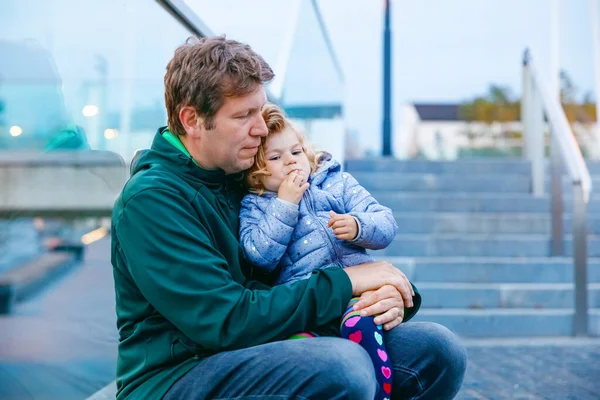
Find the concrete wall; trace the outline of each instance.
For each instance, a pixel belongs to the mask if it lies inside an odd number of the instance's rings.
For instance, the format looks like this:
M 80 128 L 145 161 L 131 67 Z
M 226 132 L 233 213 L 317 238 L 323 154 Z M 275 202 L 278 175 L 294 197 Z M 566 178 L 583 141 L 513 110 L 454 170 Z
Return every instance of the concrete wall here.
M 115 153 L 95 151 L 65 151 L 43 154 L 32 152 L 0 152 L 0 218 L 11 219 L 17 216 L 109 216 L 114 203 L 128 177 L 128 171 L 122 158 Z

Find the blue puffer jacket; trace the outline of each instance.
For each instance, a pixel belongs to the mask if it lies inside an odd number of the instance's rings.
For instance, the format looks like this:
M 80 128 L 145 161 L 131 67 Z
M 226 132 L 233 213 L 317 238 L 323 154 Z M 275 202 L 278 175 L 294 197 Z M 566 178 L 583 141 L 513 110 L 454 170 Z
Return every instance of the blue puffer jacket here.
M 314 269 L 332 266 L 344 267 L 374 261 L 364 249 L 382 249 L 389 245 L 397 233 L 397 225 L 390 209 L 381 205 L 349 174 L 341 171 L 339 163 L 328 158 L 318 170 L 309 177 L 310 187 L 304 194 L 299 206 L 279 200 L 276 193 L 267 192 L 260 196 L 253 194 L 246 195 L 242 202 L 240 217 L 240 239 L 245 257 L 258 268 L 271 272 L 277 267 L 280 271 L 277 284 L 287 283 L 308 277 Z M 358 220 L 359 233 L 356 239 L 350 242 L 337 239 L 332 229 L 327 227 L 330 216 L 330 209 L 339 214 L 350 214 Z

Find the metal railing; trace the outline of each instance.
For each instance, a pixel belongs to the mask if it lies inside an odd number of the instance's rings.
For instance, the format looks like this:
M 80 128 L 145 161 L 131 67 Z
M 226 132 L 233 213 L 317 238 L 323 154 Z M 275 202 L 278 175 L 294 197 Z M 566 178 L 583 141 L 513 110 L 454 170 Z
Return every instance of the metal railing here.
M 551 251 L 552 256 L 564 256 L 564 244 L 562 174 L 565 169 L 573 186 L 572 199 L 572 230 L 574 273 L 575 313 L 573 321 L 573 334 L 577 336 L 588 335 L 587 244 L 586 212 L 591 190 L 591 178 L 579 147 L 561 104 L 558 93 L 551 93 L 548 82 L 543 79 L 533 62 L 530 51 L 526 49 L 523 59 L 523 92 L 521 104 L 521 114 L 525 139 L 525 155 L 532 163 L 532 191 L 535 197 L 544 196 L 545 172 L 545 142 L 544 114 L 546 117 L 550 132 L 551 210 L 552 228 Z

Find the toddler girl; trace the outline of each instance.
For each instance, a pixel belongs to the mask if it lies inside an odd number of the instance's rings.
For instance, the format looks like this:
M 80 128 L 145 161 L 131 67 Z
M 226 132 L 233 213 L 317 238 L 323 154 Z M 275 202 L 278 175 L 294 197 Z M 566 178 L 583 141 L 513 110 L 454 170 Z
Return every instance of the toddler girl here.
M 286 284 L 308 278 L 315 269 L 330 267 L 344 267 L 375 261 L 367 254 L 366 249 L 382 249 L 390 244 L 397 232 L 397 226 L 390 209 L 381 205 L 349 174 L 341 171 L 340 165 L 326 153 L 315 154 L 311 151 L 301 133 L 294 128 L 281 109 L 268 103 L 262 111 L 269 133 L 259 147 L 253 167 L 248 171 L 247 180 L 251 192 L 243 198 L 240 219 L 240 239 L 245 257 L 257 268 L 277 274 L 276 284 Z M 373 317 L 361 317 L 358 311 L 353 311 L 353 305 L 359 299 L 353 298 L 342 318 L 340 332 L 341 336 L 359 344 L 368 352 L 374 365 L 379 388 L 376 399 L 389 398 L 391 391 L 391 364 L 383 341 L 381 325 L 375 325 Z M 305 332 L 292 337 L 315 337 L 315 333 Z

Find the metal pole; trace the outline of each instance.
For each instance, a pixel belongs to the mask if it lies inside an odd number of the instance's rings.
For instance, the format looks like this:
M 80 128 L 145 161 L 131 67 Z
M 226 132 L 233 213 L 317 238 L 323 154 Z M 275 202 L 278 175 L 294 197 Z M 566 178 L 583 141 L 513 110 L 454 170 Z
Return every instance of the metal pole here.
M 530 54 L 528 49 L 525 49 L 523 56 L 522 87 L 521 110 L 521 118 L 523 130 L 522 134 L 523 140 L 523 157 L 528 160 L 531 160 L 531 153 L 532 145 L 531 140 L 530 111 L 531 93 L 532 89 L 530 73 L 528 65 Z
M 551 126 L 549 130 L 550 136 L 551 170 L 551 207 L 552 233 L 551 256 L 564 256 L 564 251 L 563 205 L 562 186 L 562 171 L 560 147 L 556 137 L 556 133 Z M 550 38 L 551 52 L 550 73 L 551 95 L 557 96 L 559 102 L 561 101 L 560 94 L 560 52 L 559 54 L 560 45 L 559 0 L 552 0 L 551 9 Z
M 392 156 L 392 139 L 391 134 L 392 130 L 391 107 L 392 98 L 391 93 L 392 88 L 391 53 L 391 40 L 390 17 L 390 0 L 385 0 L 384 47 L 383 52 L 384 58 L 383 62 L 384 72 L 383 90 L 384 94 L 383 99 L 383 156 Z
M 531 146 L 529 154 L 532 165 L 532 192 L 535 197 L 544 197 L 545 173 L 545 136 L 543 110 L 541 95 L 534 82 L 530 80 L 531 84 L 531 93 L 528 112 L 528 122 L 530 125 L 530 140 Z
M 551 171 L 551 221 L 552 226 L 551 251 L 551 256 L 564 256 L 564 224 L 563 219 L 564 211 L 562 187 L 562 163 L 559 144 L 554 134 L 552 135 L 550 148 L 551 158 L 551 163 L 550 167 Z
M 544 138 L 543 113 L 541 98 L 529 66 L 531 59 L 530 49 L 526 49 L 523 56 L 523 90 L 521 103 L 521 117 L 523 125 L 523 130 L 525 146 L 524 156 L 531 162 L 531 188 L 532 192 L 535 197 L 542 197 L 544 194 L 544 182 L 545 178 L 544 163 L 545 142 Z
M 551 49 L 550 53 L 551 57 L 550 64 L 550 79 L 551 89 L 555 95 L 560 97 L 560 17 L 559 19 L 560 11 L 560 7 L 559 0 L 552 0 L 551 7 L 550 36 L 550 43 Z
M 587 276 L 587 252 L 586 203 L 584 199 L 584 193 L 580 182 L 575 182 L 573 186 L 573 247 L 574 269 L 574 279 L 575 283 L 574 287 L 575 297 L 575 313 L 573 323 L 573 332 L 575 336 L 586 336 L 588 333 L 588 320 L 587 309 L 588 305 Z

